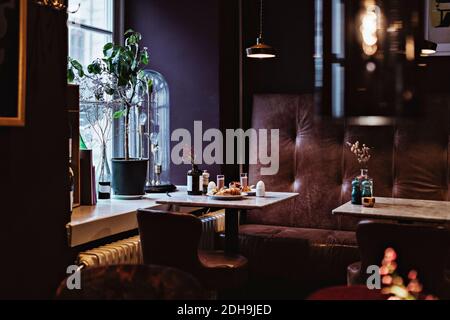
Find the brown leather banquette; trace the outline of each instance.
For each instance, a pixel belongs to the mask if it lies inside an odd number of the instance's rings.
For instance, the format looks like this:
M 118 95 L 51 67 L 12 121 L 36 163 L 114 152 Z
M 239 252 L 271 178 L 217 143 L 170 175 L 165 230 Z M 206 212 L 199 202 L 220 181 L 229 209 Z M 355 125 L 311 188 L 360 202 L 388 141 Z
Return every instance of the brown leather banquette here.
M 251 184 L 263 179 L 269 191 L 287 191 L 299 193 L 299 197 L 291 202 L 263 211 L 253 211 L 248 213 L 246 224 L 240 228 L 241 251 L 249 260 L 252 279 L 262 287 L 277 286 L 286 290 L 286 283 L 296 292 L 336 284 L 345 284 L 347 265 L 359 260 L 355 234 L 357 221 L 332 216 L 332 210 L 351 199 L 351 181 L 359 172 L 359 166 L 354 156 L 348 149 L 345 143 L 359 141 L 373 148 L 369 168 L 369 175 L 374 178 L 375 196 L 450 201 L 450 113 L 449 100 L 445 97 L 429 98 L 426 115 L 412 120 L 398 120 L 395 125 L 375 127 L 351 126 L 345 123 L 315 117 L 313 97 L 309 95 L 268 95 L 254 96 L 252 119 L 252 128 L 257 129 L 280 129 L 280 170 L 276 176 L 261 176 L 261 165 L 251 165 L 249 171 Z M 275 293 L 270 297 L 281 297 L 280 293 Z

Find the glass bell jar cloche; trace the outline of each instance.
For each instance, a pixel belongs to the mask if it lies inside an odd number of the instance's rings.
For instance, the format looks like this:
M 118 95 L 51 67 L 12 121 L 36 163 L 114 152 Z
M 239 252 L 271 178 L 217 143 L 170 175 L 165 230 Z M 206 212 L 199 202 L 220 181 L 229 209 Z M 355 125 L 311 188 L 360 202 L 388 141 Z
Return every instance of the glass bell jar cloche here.
M 145 189 L 147 193 L 163 193 L 175 191 L 176 187 L 170 183 L 170 124 L 170 103 L 169 88 L 166 80 L 160 73 L 152 70 L 145 70 L 147 77 L 152 80 L 152 89 L 147 98 L 149 102 L 145 104 L 147 108 L 146 112 L 141 112 L 140 119 L 140 129 L 142 153 L 149 159 L 147 180 Z

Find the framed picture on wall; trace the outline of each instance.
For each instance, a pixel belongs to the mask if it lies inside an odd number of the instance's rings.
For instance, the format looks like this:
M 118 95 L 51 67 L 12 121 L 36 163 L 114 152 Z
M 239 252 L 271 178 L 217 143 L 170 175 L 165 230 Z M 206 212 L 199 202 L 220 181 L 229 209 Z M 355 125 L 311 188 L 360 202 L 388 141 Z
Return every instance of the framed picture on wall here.
M 426 0 L 425 17 L 425 39 L 433 42 L 438 44 L 437 51 L 435 55 L 440 56 L 450 56 L 450 0 Z
M 8 94 L 2 94 L 0 98 L 0 126 L 25 126 L 26 84 L 26 71 L 27 17 L 27 6 L 28 0 L 0 0 L 0 84 L 1 92 L 8 92 Z

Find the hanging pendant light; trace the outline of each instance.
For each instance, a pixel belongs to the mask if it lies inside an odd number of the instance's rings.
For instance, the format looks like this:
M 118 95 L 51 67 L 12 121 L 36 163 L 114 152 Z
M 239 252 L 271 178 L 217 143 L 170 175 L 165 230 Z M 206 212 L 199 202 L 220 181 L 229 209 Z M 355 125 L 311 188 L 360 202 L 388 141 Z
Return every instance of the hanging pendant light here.
M 275 50 L 270 46 L 264 43 L 263 38 L 263 0 L 260 0 L 260 26 L 259 35 L 257 39 L 256 45 L 246 49 L 247 57 L 250 58 L 256 58 L 263 59 L 272 58 L 276 57 Z
M 437 50 L 437 43 L 432 42 L 427 40 L 424 40 L 421 51 L 421 55 L 423 56 L 427 56 L 435 54 Z

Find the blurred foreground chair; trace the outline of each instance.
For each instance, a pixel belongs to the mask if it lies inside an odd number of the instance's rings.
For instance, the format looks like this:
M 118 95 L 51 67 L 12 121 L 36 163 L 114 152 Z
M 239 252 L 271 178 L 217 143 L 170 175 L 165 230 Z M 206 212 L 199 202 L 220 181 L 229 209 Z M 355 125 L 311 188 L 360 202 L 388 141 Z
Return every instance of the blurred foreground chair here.
M 366 273 L 367 268 L 372 265 L 381 266 L 386 248 L 392 248 L 396 251 L 398 268 L 397 272 L 406 281 L 411 270 L 416 270 L 420 281 L 424 286 L 424 292 L 436 295 L 440 298 L 449 298 L 449 282 L 446 276 L 447 261 L 450 250 L 450 232 L 446 228 L 426 225 L 416 225 L 368 221 L 363 221 L 358 225 L 357 232 L 357 239 L 361 257 L 361 261 L 353 264 L 348 267 L 348 285 L 352 285 L 365 284 L 368 277 Z
M 240 255 L 227 255 L 222 251 L 198 251 L 202 230 L 202 222 L 193 215 L 156 210 L 146 209 L 137 213 L 144 263 L 170 266 L 188 272 L 196 277 L 207 290 L 220 291 L 239 288 L 244 285 L 247 280 L 247 259 Z
M 57 291 L 56 298 L 59 300 L 197 300 L 207 298 L 206 292 L 195 278 L 184 272 L 172 268 L 156 266 L 134 265 L 122 265 L 120 266 L 114 266 L 90 268 L 81 271 L 81 290 L 71 290 L 67 288 L 67 280 L 64 280 Z

